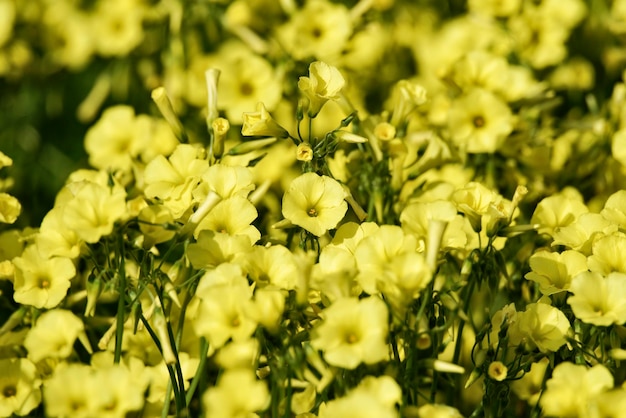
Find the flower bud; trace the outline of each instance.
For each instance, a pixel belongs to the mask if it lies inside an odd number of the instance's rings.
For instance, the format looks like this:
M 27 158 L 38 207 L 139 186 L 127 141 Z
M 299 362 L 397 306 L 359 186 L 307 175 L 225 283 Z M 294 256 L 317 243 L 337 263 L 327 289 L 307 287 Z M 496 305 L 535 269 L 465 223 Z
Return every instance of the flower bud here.
M 307 162 L 311 161 L 313 158 L 313 151 L 311 147 L 308 143 L 302 143 L 298 144 L 296 151 L 296 158 L 298 161 Z
M 247 136 L 270 136 L 280 138 L 287 138 L 289 135 L 286 129 L 279 125 L 268 112 L 263 103 L 257 103 L 257 112 L 247 112 L 243 113 L 243 118 L 242 135 Z
M 151 97 L 157 106 L 160 112 L 172 130 L 175 136 L 183 143 L 187 142 L 186 134 L 183 126 L 180 120 L 174 110 L 171 102 L 166 92 L 164 87 L 157 87 L 151 91 Z

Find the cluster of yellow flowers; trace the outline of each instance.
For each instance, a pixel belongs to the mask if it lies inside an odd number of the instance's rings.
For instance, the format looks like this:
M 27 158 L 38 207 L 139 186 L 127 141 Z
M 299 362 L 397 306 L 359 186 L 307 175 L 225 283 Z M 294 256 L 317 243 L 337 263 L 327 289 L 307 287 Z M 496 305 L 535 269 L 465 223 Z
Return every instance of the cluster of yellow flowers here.
M 626 0 L 468 0 L 463 2 L 287 0 L 144 1 L 0 0 L 0 77 L 7 83 L 64 71 L 96 73 L 75 115 L 90 124 L 83 141 L 90 167 L 72 171 L 38 227 L 12 228 L 23 207 L 6 191 L 13 185 L 9 176 L 0 185 L 0 277 L 0 416 L 99 417 L 448 417 L 477 416 L 626 417 L 626 137 Z M 142 106 L 107 102 L 108 98 L 132 97 L 131 77 L 138 77 L 147 102 Z M 596 51 L 586 51 L 589 39 L 602 40 Z M 0 151 L 0 170 L 13 162 Z

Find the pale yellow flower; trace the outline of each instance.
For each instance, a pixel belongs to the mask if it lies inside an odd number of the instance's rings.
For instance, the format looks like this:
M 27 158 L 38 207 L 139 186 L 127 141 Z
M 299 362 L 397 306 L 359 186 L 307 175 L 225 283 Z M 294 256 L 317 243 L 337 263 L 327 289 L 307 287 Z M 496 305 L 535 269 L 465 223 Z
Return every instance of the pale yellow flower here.
M 490 206 L 501 198 L 497 193 L 489 189 L 481 183 L 477 182 L 470 182 L 463 187 L 456 190 L 451 196 L 451 200 L 456 206 L 458 211 L 464 214 L 468 219 L 474 231 L 478 232 L 482 230 L 482 218 L 489 214 Z
M 11 38 L 13 30 L 13 26 L 17 12 L 17 8 L 15 3 L 10 0 L 0 0 L 0 48 Z M 0 166 L 1 169 L 1 163 Z
M 247 306 L 246 313 L 248 316 L 272 333 L 276 333 L 279 329 L 285 306 L 285 298 L 287 293 L 275 288 L 267 287 L 255 290 L 253 302 Z
M 513 129 L 513 115 L 507 104 L 489 91 L 479 88 L 473 88 L 465 95 L 453 101 L 448 116 L 448 127 L 451 140 L 464 151 L 468 153 L 494 153 L 499 149 Z
M 389 353 L 386 341 L 388 329 L 388 312 L 385 303 L 377 297 L 370 297 L 361 300 L 354 298 L 342 298 L 337 300 L 320 314 L 322 321 L 316 328 L 311 343 L 314 348 L 323 351 L 325 360 L 332 365 L 349 369 L 355 369 L 360 363 L 371 364 L 388 359 Z
M 462 418 L 463 416 L 456 408 L 443 404 L 427 404 L 420 407 L 417 412 L 417 418 Z
M 22 207 L 20 203 L 17 198 L 6 193 L 0 193 L 0 223 L 13 224 L 17 219 L 21 212 Z
M 237 196 L 233 196 L 217 203 L 211 210 L 199 223 L 194 232 L 194 236 L 198 236 L 201 231 L 206 230 L 212 230 L 217 232 L 226 233 L 232 236 L 239 235 L 248 236 L 252 245 L 260 239 L 261 235 L 258 229 L 251 224 L 258 216 L 256 208 L 250 201 L 243 197 Z
M 388 376 L 375 377 L 373 376 L 366 376 L 359 384 L 356 388 L 352 389 L 345 397 L 334 400 L 326 404 L 323 409 L 321 407 L 319 417 L 347 417 L 345 418 L 356 417 L 362 418 L 367 417 L 396 417 L 397 413 L 395 408 L 396 404 L 400 403 L 402 398 L 402 392 L 397 382 L 392 378 Z
M 201 151 L 198 147 L 187 144 L 182 144 L 177 146 L 172 155 L 167 159 L 161 155 L 157 156 L 146 166 L 144 174 L 145 188 L 145 195 L 149 198 L 158 198 L 171 212 L 175 219 L 181 217 L 195 201 L 193 193 L 209 166 L 207 161 L 201 157 Z
M 298 87 L 302 93 L 306 96 L 309 102 L 307 111 L 309 116 L 313 118 L 318 114 L 325 103 L 330 100 L 338 100 L 340 97 L 340 93 L 345 83 L 343 76 L 336 67 L 330 65 L 320 61 L 316 61 L 310 64 L 308 77 L 300 77 L 298 83 Z
M 100 417 L 107 418 L 122 417 L 131 411 L 139 410 L 144 403 L 145 384 L 137 384 L 137 380 L 126 367 L 120 364 L 98 369 L 86 365 L 76 364 L 58 365 L 53 375 L 44 384 L 44 401 L 47 413 L 51 416 L 68 416 L 80 418 Z
M 487 375 L 492 379 L 496 381 L 502 381 L 506 379 L 508 374 L 508 369 L 506 365 L 500 361 L 494 361 L 489 364 L 488 369 Z
M 347 210 L 347 204 L 344 199 L 345 192 L 342 186 L 335 180 L 327 176 L 320 176 L 314 173 L 305 173 L 293 180 L 283 198 L 282 212 L 284 217 L 294 224 L 302 227 L 316 236 L 321 236 L 331 229 L 335 228 L 343 218 Z
M 39 232 L 35 237 L 37 245 L 41 253 L 51 256 L 60 256 L 74 259 L 79 256 L 83 242 L 76 232 L 65 225 L 63 219 L 63 206 L 55 207 L 47 213 L 42 221 Z
M 112 0 L 105 2 L 98 2 L 91 16 L 91 22 L 94 34 L 93 38 L 98 53 L 104 56 L 123 56 L 128 54 L 141 43 L 144 37 L 143 26 L 144 11 L 142 7 L 142 3 L 138 1 L 116 0 Z
M 622 229 L 626 230 L 626 190 L 619 190 L 608 197 L 601 212 L 601 215 L 608 220 L 618 225 Z M 626 129 L 625 131 L 625 141 L 626 139 Z M 626 140 L 624 146 L 626 149 Z
M 422 288 L 428 281 L 429 274 L 422 255 L 416 253 L 418 246 L 417 240 L 413 235 L 405 234 L 401 227 L 391 225 L 382 225 L 378 230 L 360 240 L 355 250 L 354 254 L 359 272 L 356 280 L 367 294 L 376 294 L 383 290 L 380 286 L 392 278 L 392 282 L 402 287 L 406 272 L 409 276 L 413 273 L 411 282 L 416 286 L 411 293 Z M 411 256 L 407 259 L 403 258 L 405 254 L 415 254 L 415 257 Z M 417 262 L 411 266 L 410 259 Z M 406 282 L 408 288 L 413 287 Z M 402 271 L 407 267 L 408 271 Z
M 540 201 L 535 208 L 531 220 L 531 224 L 539 224 L 539 232 L 553 235 L 557 228 L 566 226 L 576 221 L 579 215 L 589 212 L 589 210 L 582 200 L 582 196 L 574 189 L 563 189 L 561 192 L 545 198 Z
M 600 326 L 608 326 L 612 324 L 622 324 L 626 322 L 626 287 L 626 274 L 619 272 L 613 272 L 604 277 L 599 273 L 586 271 L 573 278 L 570 289 L 573 294 L 567 301 L 572 308 L 574 315 L 582 321 L 588 323 Z
M 559 309 L 544 303 L 530 303 L 524 312 L 518 312 L 514 324 L 510 333 L 513 332 L 513 337 L 511 342 L 515 344 L 515 336 L 521 337 L 522 341 L 528 343 L 531 347 L 535 346 L 542 352 L 556 351 L 562 346 L 566 344 L 568 335 L 572 332 L 570 324 L 564 313 Z
M 526 279 L 533 281 L 537 283 L 542 294 L 547 295 L 569 290 L 571 281 L 574 276 L 587 270 L 587 260 L 585 256 L 578 251 L 568 250 L 561 253 L 543 251 L 539 251 L 533 254 L 529 260 L 531 271 L 525 275 Z
M 614 233 L 600 238 L 595 241 L 592 246 L 592 254 L 588 257 L 587 262 L 590 271 L 599 273 L 603 275 L 607 275 L 612 272 L 619 272 L 626 273 L 626 261 L 622 256 L 626 250 L 626 234 L 619 232 Z
M 64 359 L 72 355 L 74 342 L 85 328 L 83 322 L 70 311 L 61 309 L 55 309 L 44 313 L 38 318 L 36 325 L 28 332 L 24 341 L 24 346 L 28 352 L 28 357 L 35 363 L 46 358 Z
M 250 337 L 257 327 L 257 322 L 248 316 L 246 311 L 251 303 L 252 290 L 241 275 L 241 279 L 230 283 L 218 284 L 200 289 L 197 295 L 201 300 L 195 317 L 192 322 L 196 333 L 205 337 L 214 348 L 222 347 L 231 337 L 234 341 L 241 341 Z
M 25 358 L 6 358 L 0 360 L 0 369 L 2 372 L 0 375 L 0 416 L 5 417 L 9 417 L 13 414 L 21 416 L 25 416 L 40 404 L 41 400 L 41 393 L 40 389 L 41 383 L 35 365 L 29 360 Z
M 256 245 L 246 258 L 246 267 L 248 275 L 255 282 L 258 287 L 264 287 L 269 285 L 288 290 L 295 289 L 299 268 L 293 253 L 285 247 L 281 245 L 273 245 L 268 247 Z
M 14 298 L 16 302 L 36 307 L 49 309 L 57 306 L 65 297 L 70 286 L 70 281 L 76 274 L 75 266 L 69 258 L 61 257 L 44 258 L 34 244 L 26 248 L 20 257 L 14 259 L 15 271 L 14 287 L 15 291 Z
M 274 118 L 270 115 L 262 101 L 257 104 L 257 112 L 243 112 L 243 124 L 241 132 L 243 136 L 272 136 L 282 138 L 288 137 L 289 135 L 285 128 L 279 125 Z
M 471 12 L 474 12 L 488 16 L 501 17 L 507 17 L 518 12 L 522 2 L 521 0 L 468 0 L 468 7 Z
M 69 3 L 63 2 L 53 2 L 47 7 L 43 15 L 43 20 L 46 30 L 49 34 L 51 39 L 56 40 L 56 43 L 50 42 L 48 53 L 53 62 L 66 66 L 72 69 L 81 69 L 91 60 L 95 51 L 95 42 L 93 30 L 93 24 L 89 15 L 72 7 Z
M 253 370 L 249 369 L 229 369 L 222 374 L 216 386 L 210 388 L 202 395 L 202 401 L 207 418 L 220 418 L 253 417 L 255 412 L 260 412 L 269 406 L 270 398 L 269 392 L 265 383 L 257 380 Z
M 62 206 L 62 221 L 65 226 L 75 232 L 78 237 L 88 243 L 95 243 L 103 236 L 109 235 L 113 230 L 115 223 L 123 218 L 126 213 L 126 190 L 117 184 L 111 187 L 88 181 L 82 181 L 65 185 L 72 192 L 72 198 Z
M 596 213 L 582 213 L 574 222 L 566 226 L 556 228 L 553 234 L 553 239 L 552 246 L 562 245 L 577 251 L 588 256 L 591 255 L 593 246 L 597 240 L 605 236 L 610 235 L 618 230 L 618 225 L 606 219 L 603 215 Z
M 322 292 L 326 298 L 327 297 L 332 301 L 342 297 L 358 296 L 362 290 L 356 281 L 357 270 L 355 256 L 344 247 L 330 244 L 322 248 L 319 258 L 319 262 L 313 265 L 311 272 L 311 287 Z
M 313 158 L 313 150 L 309 143 L 304 142 L 299 144 L 298 145 L 296 149 L 296 159 L 299 161 L 304 162 L 308 162 L 312 160 Z
M 244 368 L 252 369 L 257 363 L 260 350 L 260 343 L 258 339 L 254 338 L 249 338 L 248 340 L 238 341 L 233 341 L 220 348 L 216 356 L 217 363 L 222 367 L 226 369 L 246 369 Z
M 599 364 L 590 368 L 585 365 L 578 365 L 568 362 L 564 362 L 555 367 L 551 377 L 546 384 L 546 388 L 539 401 L 545 416 L 570 417 L 588 416 L 587 411 L 589 401 L 599 394 L 607 391 L 613 387 L 614 383 L 612 373 L 604 366 Z
M 325 0 L 308 0 L 302 9 L 293 14 L 290 20 L 285 24 L 278 28 L 277 32 L 278 38 L 292 57 L 298 60 L 302 60 L 313 57 L 319 59 L 331 59 L 338 58 L 340 53 L 348 41 L 353 32 L 353 27 L 349 11 L 343 4 L 338 4 Z
M 224 111 L 231 124 L 241 124 L 243 120 L 243 114 L 256 108 L 259 102 L 263 102 L 269 111 L 273 111 L 282 97 L 281 73 L 264 58 L 251 51 L 246 45 L 236 41 L 229 41 L 222 44 L 217 53 L 207 56 L 197 55 L 191 59 L 187 80 L 186 99 L 195 106 L 206 106 L 208 98 L 206 72 L 207 68 L 219 71 L 219 95 L 212 91 L 212 100 L 217 99 L 217 109 L 209 109 L 211 112 L 218 109 Z M 218 117 L 214 114 L 210 114 L 208 118 Z
M 197 237 L 197 242 L 189 245 L 185 254 L 193 266 L 198 269 L 215 267 L 222 263 L 232 261 L 240 258 L 245 257 L 246 253 L 252 250 L 252 245 L 249 237 L 242 235 L 231 236 L 225 233 L 217 232 L 209 230 L 202 230 Z

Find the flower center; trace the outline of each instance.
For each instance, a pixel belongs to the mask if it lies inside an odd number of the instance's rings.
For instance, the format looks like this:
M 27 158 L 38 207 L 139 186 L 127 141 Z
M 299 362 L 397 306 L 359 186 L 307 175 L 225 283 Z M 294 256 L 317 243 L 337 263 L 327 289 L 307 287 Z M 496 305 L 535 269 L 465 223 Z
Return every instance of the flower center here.
M 311 36 L 316 39 L 321 37 L 323 32 L 322 33 L 322 29 L 316 26 L 317 27 L 313 27 L 311 31 Z
M 49 289 L 51 284 L 50 280 L 47 278 L 40 278 L 38 283 L 38 287 L 41 289 Z
M 481 116 L 475 116 L 473 119 L 473 123 L 476 128 L 480 128 L 484 126 L 485 124 L 485 119 Z
M 345 339 L 346 343 L 351 344 L 349 345 L 357 343 L 359 340 L 358 336 L 354 333 L 352 332 L 350 332 L 346 334 Z
M 253 94 L 254 90 L 254 88 L 252 84 L 248 82 L 242 82 L 240 86 L 240 93 L 245 96 L 249 96 Z
M 318 213 L 316 209 L 314 208 L 310 208 L 307 212 L 308 216 L 311 217 L 317 217 L 318 215 Z
M 235 328 L 241 325 L 241 322 L 238 316 L 232 318 L 231 322 L 231 326 Z
M 12 385 L 8 385 L 10 386 L 7 386 L 3 389 L 2 394 L 5 398 L 10 398 L 15 396 L 17 392 L 16 387 Z

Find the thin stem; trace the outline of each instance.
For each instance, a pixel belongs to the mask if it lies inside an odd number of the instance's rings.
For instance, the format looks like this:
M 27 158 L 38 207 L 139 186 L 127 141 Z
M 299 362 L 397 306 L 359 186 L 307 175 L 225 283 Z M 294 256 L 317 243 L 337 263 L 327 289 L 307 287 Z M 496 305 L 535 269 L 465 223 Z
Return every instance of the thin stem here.
M 119 364 L 121 359 L 122 345 L 125 317 L 125 304 L 126 284 L 125 263 L 124 244 L 123 237 L 120 233 L 118 242 L 119 244 L 120 258 L 118 272 L 118 294 L 119 292 L 118 305 L 116 319 L 116 336 L 114 356 L 114 363 Z

